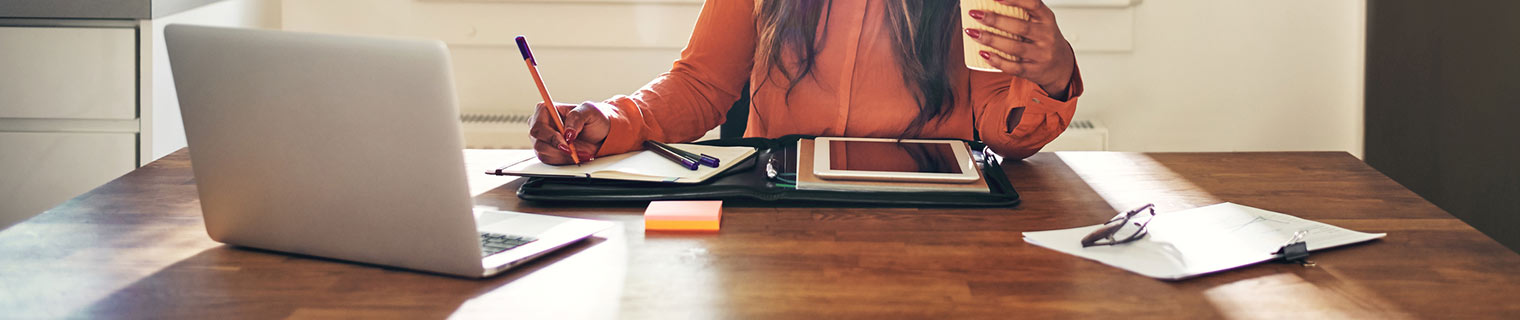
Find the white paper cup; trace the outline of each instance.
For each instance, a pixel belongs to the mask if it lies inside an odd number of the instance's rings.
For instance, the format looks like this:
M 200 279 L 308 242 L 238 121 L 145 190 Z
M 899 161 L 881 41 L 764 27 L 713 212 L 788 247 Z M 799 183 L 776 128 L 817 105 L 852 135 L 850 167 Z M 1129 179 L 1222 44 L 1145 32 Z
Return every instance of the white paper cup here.
M 991 0 L 960 0 L 962 28 L 982 30 L 984 34 L 991 33 L 1006 37 L 1013 38 L 1010 34 L 987 26 L 969 16 L 970 10 L 978 10 L 1027 20 L 1028 16 L 1023 9 L 1007 5 Z M 984 50 L 999 55 L 1008 60 L 1015 60 L 1012 56 L 995 49 L 986 46 L 962 32 L 964 47 L 964 58 L 967 68 L 974 70 L 996 72 L 1003 72 L 992 66 L 980 56 L 980 52 Z

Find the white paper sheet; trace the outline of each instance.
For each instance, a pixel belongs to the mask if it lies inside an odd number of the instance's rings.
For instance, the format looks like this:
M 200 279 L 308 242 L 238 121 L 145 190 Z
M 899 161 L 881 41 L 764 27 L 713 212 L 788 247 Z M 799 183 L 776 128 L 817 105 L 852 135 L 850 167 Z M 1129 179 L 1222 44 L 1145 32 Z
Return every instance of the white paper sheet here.
M 1283 214 L 1231 203 L 1224 203 L 1175 212 L 1158 214 L 1149 224 L 1149 236 L 1137 241 L 1111 246 L 1082 247 L 1079 240 L 1102 225 L 1056 230 L 1023 233 L 1026 242 L 1076 256 L 1089 259 L 1154 278 L 1174 280 L 1220 271 L 1273 259 L 1273 253 L 1282 246 L 1298 231 L 1307 231 L 1304 239 L 1310 251 L 1377 239 L 1386 235 L 1359 232 Z

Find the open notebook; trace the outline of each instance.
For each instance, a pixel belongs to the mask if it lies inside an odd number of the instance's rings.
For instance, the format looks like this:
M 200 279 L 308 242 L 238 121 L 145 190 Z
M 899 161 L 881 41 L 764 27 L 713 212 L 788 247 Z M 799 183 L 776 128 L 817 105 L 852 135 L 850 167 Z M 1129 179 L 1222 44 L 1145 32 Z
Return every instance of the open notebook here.
M 487 173 L 497 175 L 509 175 L 547 177 L 582 178 L 679 183 L 700 183 L 752 156 L 757 151 L 753 147 L 730 147 L 684 144 L 670 144 L 671 146 L 694 153 L 711 155 L 721 160 L 718 167 L 699 166 L 697 170 L 689 170 L 653 152 L 645 150 L 603 157 L 577 165 L 554 166 L 541 163 L 536 157 L 524 160 Z

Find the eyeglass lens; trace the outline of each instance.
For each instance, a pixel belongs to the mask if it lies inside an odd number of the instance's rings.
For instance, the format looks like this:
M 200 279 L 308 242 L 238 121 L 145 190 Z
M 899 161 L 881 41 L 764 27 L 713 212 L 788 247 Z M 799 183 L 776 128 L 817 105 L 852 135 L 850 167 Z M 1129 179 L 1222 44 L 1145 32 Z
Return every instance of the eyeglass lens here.
M 1145 236 L 1148 224 L 1154 216 L 1154 205 L 1148 204 L 1137 209 L 1121 213 L 1105 223 L 1103 227 L 1083 239 L 1083 246 L 1106 245 L 1114 245 L 1137 240 Z
M 1139 236 L 1147 229 L 1145 227 L 1153 215 L 1146 212 L 1140 212 L 1126 219 L 1121 219 L 1112 223 L 1123 223 L 1116 231 L 1112 233 L 1111 238 L 1114 241 L 1127 241 Z

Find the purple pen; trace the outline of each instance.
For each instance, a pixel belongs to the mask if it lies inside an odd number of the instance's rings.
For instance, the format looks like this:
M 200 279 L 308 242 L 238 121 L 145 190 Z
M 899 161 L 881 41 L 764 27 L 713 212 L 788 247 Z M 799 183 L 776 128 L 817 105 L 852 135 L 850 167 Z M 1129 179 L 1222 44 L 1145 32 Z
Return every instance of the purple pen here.
M 647 150 L 654 152 L 671 161 L 679 164 L 689 170 L 697 170 L 699 165 L 698 162 L 683 157 L 670 150 L 663 147 L 656 142 L 646 140 L 643 144 Z
M 718 158 L 705 154 L 701 154 L 699 161 L 701 164 L 716 168 L 720 165 Z
M 717 168 L 719 165 L 719 159 L 710 155 L 702 154 L 699 155 L 667 144 L 651 141 L 656 145 L 671 151 L 682 157 L 706 166 Z

